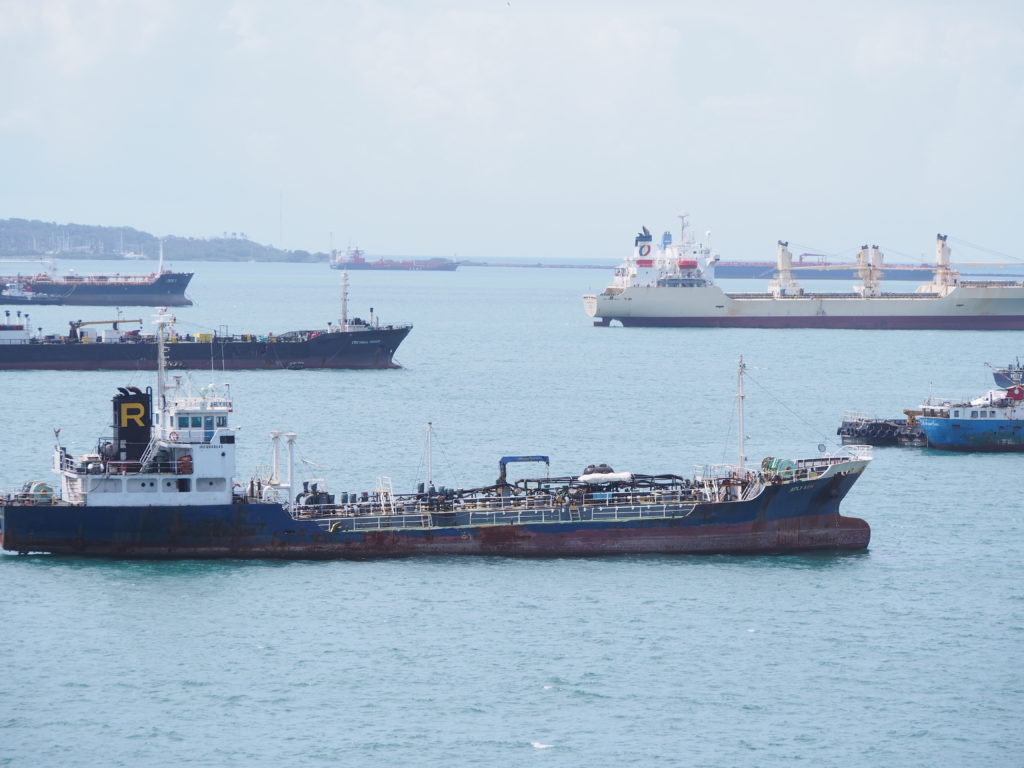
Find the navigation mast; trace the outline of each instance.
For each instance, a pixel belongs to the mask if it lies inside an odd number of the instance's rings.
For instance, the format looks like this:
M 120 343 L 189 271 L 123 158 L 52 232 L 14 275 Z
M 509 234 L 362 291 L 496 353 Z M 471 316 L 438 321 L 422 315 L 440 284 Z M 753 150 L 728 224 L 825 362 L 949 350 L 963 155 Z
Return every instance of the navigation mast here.
M 348 326 L 348 274 L 347 269 L 342 271 L 341 280 L 341 316 L 339 320 L 339 326 L 340 330 L 346 330 Z
M 154 317 L 154 323 L 157 328 L 157 403 L 157 407 L 162 413 L 165 409 L 166 376 L 167 364 L 166 330 L 176 319 L 167 313 L 167 308 L 162 307 Z M 162 422 L 161 428 L 166 431 L 168 425 Z
M 744 402 L 745 398 L 743 386 L 746 366 L 741 355 L 738 362 L 737 387 L 737 394 L 738 438 L 738 462 L 741 469 L 746 465 L 744 417 Z
M 427 488 L 433 488 L 434 486 L 432 470 L 432 422 L 427 422 L 425 426 L 426 434 L 426 459 L 427 481 Z

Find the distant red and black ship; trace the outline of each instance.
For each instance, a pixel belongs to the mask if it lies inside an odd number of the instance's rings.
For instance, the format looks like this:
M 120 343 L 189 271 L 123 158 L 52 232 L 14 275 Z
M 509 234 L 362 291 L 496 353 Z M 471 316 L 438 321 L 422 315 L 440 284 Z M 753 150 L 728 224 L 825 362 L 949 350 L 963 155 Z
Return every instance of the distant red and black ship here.
M 459 265 L 457 261 L 440 258 L 434 258 L 419 260 L 410 259 L 400 260 L 383 258 L 371 261 L 366 259 L 363 251 L 357 248 L 350 247 L 343 253 L 338 255 L 330 264 L 331 268 L 343 270 L 374 270 L 397 271 L 455 271 Z

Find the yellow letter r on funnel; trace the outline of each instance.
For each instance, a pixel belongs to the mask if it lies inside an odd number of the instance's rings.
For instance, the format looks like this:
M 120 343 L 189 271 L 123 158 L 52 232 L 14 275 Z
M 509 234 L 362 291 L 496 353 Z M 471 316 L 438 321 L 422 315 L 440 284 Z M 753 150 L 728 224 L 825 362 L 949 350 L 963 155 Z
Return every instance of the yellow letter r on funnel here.
M 121 412 L 120 427 L 127 427 L 129 421 L 134 421 L 137 426 L 144 427 L 143 417 L 145 414 L 145 406 L 141 403 L 121 403 Z

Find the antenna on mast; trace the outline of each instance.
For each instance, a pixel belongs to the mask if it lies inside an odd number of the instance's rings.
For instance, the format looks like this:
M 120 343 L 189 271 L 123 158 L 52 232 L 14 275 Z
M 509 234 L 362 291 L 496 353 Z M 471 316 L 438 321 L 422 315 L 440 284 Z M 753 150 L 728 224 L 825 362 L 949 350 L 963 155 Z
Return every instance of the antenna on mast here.
M 347 329 L 348 323 L 348 274 L 347 269 L 343 269 L 341 277 L 341 316 L 339 320 L 339 325 L 341 330 Z
M 167 313 L 167 307 L 160 307 L 154 318 L 154 322 L 157 328 L 157 398 L 158 408 L 163 412 L 165 405 L 167 358 L 166 338 L 167 328 L 174 322 L 175 318 Z M 166 429 L 167 425 L 165 420 L 161 426 Z
M 433 488 L 434 486 L 432 470 L 432 422 L 427 422 L 425 426 L 426 434 L 426 456 L 427 478 L 427 488 Z
M 737 387 L 737 392 L 738 440 L 738 462 L 741 469 L 745 466 L 747 458 L 745 452 L 744 406 L 744 402 L 745 398 L 743 386 L 746 366 L 741 355 L 738 362 Z

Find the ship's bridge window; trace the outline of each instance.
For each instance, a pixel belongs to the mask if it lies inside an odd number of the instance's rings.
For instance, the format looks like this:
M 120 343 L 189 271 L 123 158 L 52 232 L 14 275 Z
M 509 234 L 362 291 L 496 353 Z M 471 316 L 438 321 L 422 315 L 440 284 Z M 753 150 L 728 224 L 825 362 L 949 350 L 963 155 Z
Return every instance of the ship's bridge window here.
M 178 428 L 188 428 L 189 422 L 189 416 L 178 416 Z
M 227 416 L 221 415 L 216 417 L 216 427 L 227 427 Z
M 974 410 L 972 410 L 971 413 L 971 418 L 977 418 L 978 416 L 978 411 Z
M 191 428 L 202 428 L 203 425 L 201 416 L 191 416 Z
M 958 418 L 960 417 L 960 413 L 959 410 L 954 410 L 953 415 L 954 418 Z
M 980 413 L 980 417 L 982 418 L 986 418 L 988 414 L 987 413 L 986 411 L 982 410 Z

